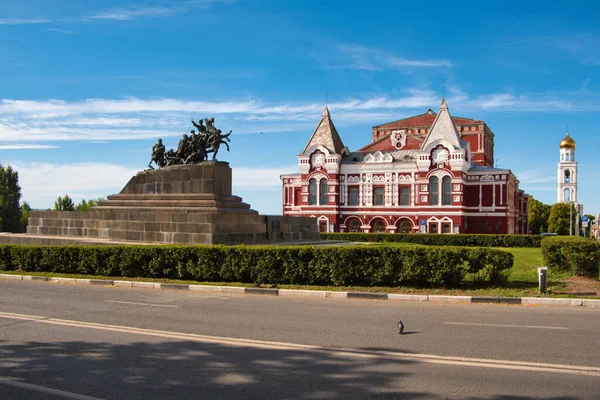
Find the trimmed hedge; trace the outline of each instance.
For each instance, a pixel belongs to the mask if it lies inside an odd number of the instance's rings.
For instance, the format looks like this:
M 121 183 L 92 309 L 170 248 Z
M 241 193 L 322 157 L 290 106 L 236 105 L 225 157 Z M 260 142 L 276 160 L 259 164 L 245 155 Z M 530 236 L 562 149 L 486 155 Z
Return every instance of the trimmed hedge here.
M 15 270 L 115 276 L 165 278 L 204 281 L 350 286 L 396 286 L 411 283 L 450 286 L 458 286 L 469 273 L 478 281 L 490 284 L 503 284 L 513 264 L 513 255 L 500 250 L 479 248 L 475 249 L 454 247 L 354 246 L 325 247 L 305 246 L 286 247 L 280 246 L 226 247 L 222 246 L 33 246 L 0 245 L 0 270 Z
M 423 234 L 401 233 L 397 234 L 348 232 L 349 233 L 320 233 L 321 240 L 341 240 L 355 242 L 401 242 L 437 246 L 465 246 L 488 247 L 539 247 L 542 239 L 539 235 L 511 235 L 505 234 L 501 235 L 487 234 Z
M 573 275 L 597 277 L 599 272 L 600 252 L 600 242 L 596 240 L 575 236 L 571 237 L 552 237 L 544 238 L 541 245 L 543 258 L 548 268 L 556 271 L 563 272 Z

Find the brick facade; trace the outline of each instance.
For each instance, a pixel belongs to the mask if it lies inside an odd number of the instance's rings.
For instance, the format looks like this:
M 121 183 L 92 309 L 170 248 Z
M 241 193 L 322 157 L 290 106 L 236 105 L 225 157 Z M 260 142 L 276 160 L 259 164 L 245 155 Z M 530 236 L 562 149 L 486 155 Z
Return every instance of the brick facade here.
M 438 114 L 430 110 L 421 115 L 373 127 L 371 137 L 372 142 L 355 152 L 351 152 L 344 145 L 334 126 L 327 108 L 304 150 L 298 157 L 299 173 L 281 176 L 283 187 L 283 214 L 287 216 L 311 216 L 317 218 L 320 231 L 341 232 L 355 231 L 366 232 L 483 233 L 527 233 L 527 196 L 519 187 L 519 181 L 510 169 L 493 168 L 494 135 L 484 121 L 451 116 L 444 100 Z

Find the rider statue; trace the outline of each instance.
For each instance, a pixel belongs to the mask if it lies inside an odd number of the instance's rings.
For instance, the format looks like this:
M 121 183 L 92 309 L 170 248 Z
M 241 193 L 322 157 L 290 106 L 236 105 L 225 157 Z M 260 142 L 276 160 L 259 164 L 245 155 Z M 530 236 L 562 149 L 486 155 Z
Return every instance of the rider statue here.
M 171 149 L 167 151 L 162 143 L 162 139 L 158 139 L 158 143 L 153 146 L 151 160 L 149 164 L 149 168 L 154 169 L 151 165 L 153 161 L 159 168 L 174 165 L 199 163 L 208 160 L 208 153 L 213 153 L 212 160 L 215 160 L 221 144 L 225 145 L 228 151 L 230 151 L 228 143 L 230 141 L 229 137 L 232 132 L 225 134 L 214 126 L 214 118 L 205 118 L 204 121 L 200 119 L 197 124 L 192 118 L 191 122 L 197 131 L 192 129 L 189 136 L 185 133 L 179 142 L 176 150 Z

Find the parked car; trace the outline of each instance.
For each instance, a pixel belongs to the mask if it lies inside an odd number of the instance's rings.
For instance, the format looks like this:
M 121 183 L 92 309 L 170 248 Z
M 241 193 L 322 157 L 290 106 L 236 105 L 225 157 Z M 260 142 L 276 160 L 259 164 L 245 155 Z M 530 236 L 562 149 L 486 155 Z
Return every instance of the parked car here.
M 544 232 L 545 233 L 540 233 L 541 238 L 542 237 L 557 236 L 557 234 L 556 233 Z

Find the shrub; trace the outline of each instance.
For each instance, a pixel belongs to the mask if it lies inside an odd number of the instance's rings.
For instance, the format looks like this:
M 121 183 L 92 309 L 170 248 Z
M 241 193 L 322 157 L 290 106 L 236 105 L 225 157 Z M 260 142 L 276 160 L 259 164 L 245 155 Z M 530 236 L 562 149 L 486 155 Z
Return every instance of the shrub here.
M 467 274 L 479 274 L 486 283 L 496 284 L 501 283 L 499 277 L 513 266 L 513 256 L 509 253 L 494 249 L 454 247 L 392 246 L 382 244 L 377 246 L 358 245 L 333 247 L 295 246 L 291 247 L 277 246 L 184 246 L 168 245 L 146 246 L 34 246 L 0 245 L 0 270 L 39 271 L 114 276 L 168 278 L 202 281 L 209 281 L 350 286 L 394 286 L 411 283 L 450 286 L 458 286 Z
M 548 237 L 543 239 L 541 245 L 544 261 L 550 270 L 581 276 L 598 276 L 600 257 L 600 244 L 598 241 L 576 236 L 571 237 Z
M 481 234 L 447 234 L 443 235 L 429 234 L 411 234 L 365 233 L 321 233 L 320 236 L 322 240 L 341 240 L 355 242 L 398 242 L 413 243 L 436 246 L 459 246 L 504 247 L 539 247 L 542 239 L 539 235 L 503 235 Z

